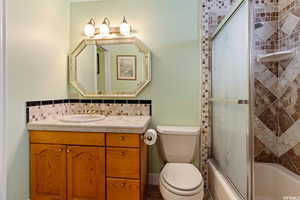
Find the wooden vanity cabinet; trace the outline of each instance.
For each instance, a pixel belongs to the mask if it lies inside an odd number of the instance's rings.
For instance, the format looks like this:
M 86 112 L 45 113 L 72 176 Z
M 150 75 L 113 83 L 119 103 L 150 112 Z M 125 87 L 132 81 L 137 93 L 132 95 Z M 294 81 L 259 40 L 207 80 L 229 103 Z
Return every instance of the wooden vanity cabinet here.
M 31 196 L 31 200 L 128 200 L 143 200 L 147 181 L 147 146 L 142 142 L 140 134 L 91 133 L 73 132 L 41 131 L 30 131 Z
M 30 131 L 30 136 L 31 174 L 31 200 L 105 200 L 105 133 L 82 133 L 62 132 L 40 131 Z

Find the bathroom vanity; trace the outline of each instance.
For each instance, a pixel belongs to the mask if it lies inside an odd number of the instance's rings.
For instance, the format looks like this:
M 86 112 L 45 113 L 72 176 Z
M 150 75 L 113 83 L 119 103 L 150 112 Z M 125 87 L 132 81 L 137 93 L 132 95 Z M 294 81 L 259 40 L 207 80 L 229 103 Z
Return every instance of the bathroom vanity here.
M 136 97 L 151 81 L 151 52 L 141 40 L 134 36 L 127 37 L 118 36 L 104 39 L 95 38 L 83 39 L 73 51 L 68 55 L 69 65 L 69 85 L 81 96 L 89 99 L 76 99 L 27 103 L 27 115 L 30 140 L 31 200 L 143 200 L 147 181 L 147 153 L 148 149 L 143 140 L 143 135 L 146 131 L 151 120 L 151 101 L 143 100 L 128 100 L 120 98 Z M 118 98 L 118 100 L 109 100 L 108 98 Z
M 101 200 L 143 200 L 147 181 L 147 153 L 148 149 L 143 140 L 143 134 L 147 129 L 151 120 L 151 116 L 108 116 L 104 119 L 96 122 L 80 123 L 69 123 L 56 120 L 47 120 L 28 123 L 30 139 L 31 200 Z

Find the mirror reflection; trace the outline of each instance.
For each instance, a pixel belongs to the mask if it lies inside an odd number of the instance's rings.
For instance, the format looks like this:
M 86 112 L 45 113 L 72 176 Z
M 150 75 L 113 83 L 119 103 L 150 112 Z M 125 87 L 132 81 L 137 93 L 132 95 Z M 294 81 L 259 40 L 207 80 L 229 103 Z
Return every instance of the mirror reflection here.
M 140 41 L 130 42 L 103 42 L 95 40 L 93 41 L 85 41 L 79 45 L 79 46 L 70 56 L 70 70 L 71 72 L 70 77 L 74 81 L 70 83 L 85 96 L 92 95 L 96 96 L 99 95 L 135 95 L 150 82 L 150 54 Z

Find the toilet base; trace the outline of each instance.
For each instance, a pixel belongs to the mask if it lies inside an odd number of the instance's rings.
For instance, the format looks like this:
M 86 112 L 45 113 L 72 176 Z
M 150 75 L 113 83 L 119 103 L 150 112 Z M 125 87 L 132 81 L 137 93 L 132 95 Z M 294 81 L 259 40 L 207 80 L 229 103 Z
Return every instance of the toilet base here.
M 190 196 L 181 196 L 173 193 L 168 190 L 161 184 L 158 186 L 160 187 L 160 191 L 164 200 L 202 200 L 204 196 L 204 192 L 203 190 L 200 192 L 194 195 Z

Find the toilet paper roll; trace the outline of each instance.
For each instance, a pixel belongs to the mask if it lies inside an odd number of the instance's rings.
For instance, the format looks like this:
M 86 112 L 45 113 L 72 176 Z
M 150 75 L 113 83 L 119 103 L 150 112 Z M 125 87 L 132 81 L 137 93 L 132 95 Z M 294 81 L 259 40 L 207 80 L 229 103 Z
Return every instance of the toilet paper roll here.
M 144 135 L 144 141 L 147 145 L 151 145 L 150 146 L 155 144 L 157 139 L 157 132 L 153 129 L 148 129 Z

